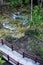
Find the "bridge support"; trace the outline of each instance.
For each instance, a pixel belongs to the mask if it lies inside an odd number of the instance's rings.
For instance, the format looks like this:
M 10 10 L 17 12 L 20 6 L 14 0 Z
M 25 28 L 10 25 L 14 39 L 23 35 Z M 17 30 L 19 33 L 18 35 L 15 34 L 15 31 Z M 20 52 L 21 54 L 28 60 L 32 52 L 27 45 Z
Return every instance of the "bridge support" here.
M 9 62 L 9 55 L 7 57 Z
M 16 64 L 19 65 L 19 62 Z
M 24 55 L 24 51 L 23 54 L 23 59 L 25 56 Z
M 35 56 L 35 64 L 37 61 L 37 56 Z
M 12 50 L 13 52 L 13 45 L 11 45 Z

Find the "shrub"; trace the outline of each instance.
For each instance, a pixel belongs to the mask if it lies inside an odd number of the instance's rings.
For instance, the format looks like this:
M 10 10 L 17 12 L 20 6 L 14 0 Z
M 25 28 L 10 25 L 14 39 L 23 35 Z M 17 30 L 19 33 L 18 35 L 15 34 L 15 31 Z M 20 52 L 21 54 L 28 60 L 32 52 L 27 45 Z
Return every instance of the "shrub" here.
M 25 35 L 34 36 L 35 35 L 39 35 L 39 31 L 37 29 L 33 30 L 26 29 L 28 30 L 25 31 Z
M 41 44 L 37 42 L 38 43 L 33 42 L 31 43 L 29 43 L 29 45 L 31 49 L 32 53 L 33 53 L 43 59 L 43 48 Z
M 11 0 L 10 5 L 13 6 L 22 6 L 22 0 Z
M 9 42 L 10 43 L 12 43 L 14 39 L 15 38 L 10 35 L 6 36 L 5 35 L 5 40 Z

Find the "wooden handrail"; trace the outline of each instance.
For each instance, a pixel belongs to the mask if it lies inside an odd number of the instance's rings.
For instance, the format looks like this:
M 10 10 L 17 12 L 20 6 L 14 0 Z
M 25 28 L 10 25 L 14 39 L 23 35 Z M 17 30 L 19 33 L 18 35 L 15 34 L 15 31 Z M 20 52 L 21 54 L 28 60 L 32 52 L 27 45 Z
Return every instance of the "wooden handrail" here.
M 8 56 L 9 56 L 9 60 L 16 64 L 17 65 L 18 62 L 12 58 L 10 56 L 4 52 L 2 50 L 2 55 L 3 55 L 8 58 Z M 20 62 L 19 65 L 22 65 Z
M 43 63 L 43 59 L 39 58 L 38 56 L 34 56 L 26 53 L 24 51 L 24 57 L 30 58 L 35 61 L 42 63 Z M 3 40 L 3 44 L 5 44 L 9 47 L 11 48 L 11 45 L 13 45 L 7 42 L 8 41 Z M 23 52 L 21 53 L 16 49 L 14 45 L 13 46 L 13 50 L 14 50 L 21 54 L 22 56 L 23 54 Z M 2 41 L 2 40 L 1 39 L 1 41 Z
M 40 63 L 43 63 L 43 59 L 39 58 L 41 57 L 31 55 L 24 52 L 24 56 L 28 58 L 32 58 L 31 59 Z

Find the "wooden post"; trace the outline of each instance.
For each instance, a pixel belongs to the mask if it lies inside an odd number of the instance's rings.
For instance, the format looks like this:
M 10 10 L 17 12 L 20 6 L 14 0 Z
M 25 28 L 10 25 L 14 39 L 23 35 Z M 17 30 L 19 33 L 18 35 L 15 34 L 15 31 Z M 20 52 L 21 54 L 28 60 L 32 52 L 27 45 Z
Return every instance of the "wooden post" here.
M 1 39 L 2 46 L 4 44 L 3 39 Z
M 31 0 L 31 22 L 33 19 L 33 11 L 32 13 L 33 9 L 33 0 Z
M 37 55 L 35 58 L 35 64 L 37 61 Z
M 19 62 L 17 62 L 17 65 L 19 65 Z
M 24 51 L 23 53 L 23 59 L 24 57 Z
M 12 50 L 13 52 L 13 45 L 11 45 Z
M 7 57 L 9 62 L 9 55 Z

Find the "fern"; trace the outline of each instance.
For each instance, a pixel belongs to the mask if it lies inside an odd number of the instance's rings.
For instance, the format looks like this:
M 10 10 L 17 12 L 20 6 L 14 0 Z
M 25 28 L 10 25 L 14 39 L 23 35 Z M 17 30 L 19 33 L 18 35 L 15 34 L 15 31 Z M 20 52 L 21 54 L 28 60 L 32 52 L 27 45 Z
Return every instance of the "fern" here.
M 25 3 L 29 3 L 30 0 L 25 0 Z

